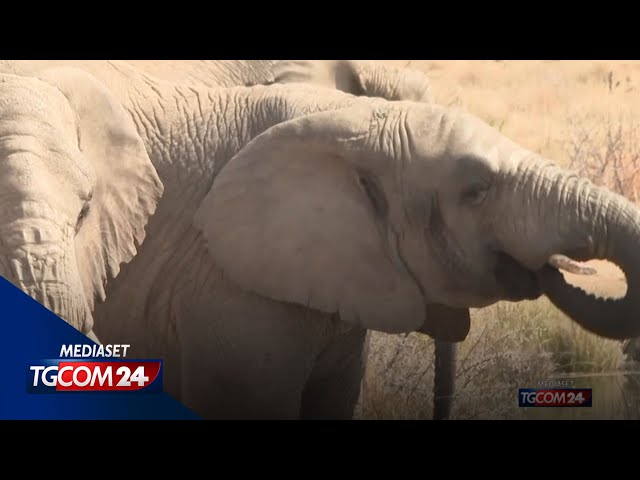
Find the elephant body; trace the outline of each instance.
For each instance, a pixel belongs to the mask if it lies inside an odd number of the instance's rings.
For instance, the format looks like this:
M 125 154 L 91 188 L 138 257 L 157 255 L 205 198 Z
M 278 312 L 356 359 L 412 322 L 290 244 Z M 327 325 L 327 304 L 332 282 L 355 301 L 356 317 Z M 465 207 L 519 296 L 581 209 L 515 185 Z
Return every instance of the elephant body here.
M 640 270 L 633 254 L 640 242 L 637 208 L 624 199 L 583 181 L 525 150 L 472 115 L 437 105 L 358 97 L 330 88 L 294 83 L 232 87 L 172 84 L 141 72 L 127 62 L 74 63 L 75 69 L 7 62 L 0 70 L 23 76 L 3 75 L 0 92 L 6 122 L 0 122 L 3 149 L 2 192 L 17 207 L 0 211 L 4 250 L 0 257 L 0 272 L 86 334 L 93 326 L 103 342 L 131 344 L 130 356 L 165 358 L 167 390 L 208 418 L 349 418 L 358 395 L 368 329 L 395 333 L 419 330 L 445 342 L 464 340 L 469 328 L 468 307 L 482 307 L 502 299 L 516 301 L 546 295 L 578 323 L 601 335 L 619 339 L 640 334 L 635 286 Z M 630 287 L 626 300 L 613 304 L 589 299 L 567 286 L 547 261 L 557 253 L 580 259 L 598 257 L 613 259 L 626 269 Z
M 156 168 L 165 186 L 163 195 L 147 225 L 145 242 L 132 261 L 122 266 L 118 277 L 107 284 L 106 302 L 97 304 L 94 311 L 95 332 L 103 343 L 129 342 L 131 358 L 164 358 L 165 389 L 206 418 L 296 418 L 308 416 L 315 418 L 350 418 L 357 401 L 364 364 L 363 356 L 366 328 L 344 324 L 331 315 L 255 295 L 230 282 L 208 254 L 206 241 L 193 219 L 207 192 L 215 171 L 223 167 L 213 162 L 204 171 L 190 168 L 178 176 L 172 165 L 156 164 Z M 185 158 L 185 152 L 172 151 L 171 158 Z M 218 147 L 224 152 L 235 147 L 222 144 Z M 323 405 L 314 405 L 315 398 L 323 398 Z M 153 159 L 163 157 L 159 152 L 150 154 Z M 211 354 L 202 356 L 202 348 Z
M 107 290 L 107 302 L 97 305 L 95 312 L 96 334 L 105 343 L 128 342 L 131 346 L 131 357 L 165 359 L 165 389 L 206 418 L 350 418 L 357 401 L 364 364 L 363 353 L 366 332 L 364 328 L 346 325 L 330 315 L 275 301 L 247 292 L 230 282 L 208 257 L 203 236 L 190 225 L 166 239 L 167 229 L 151 219 L 145 246 L 131 263 L 123 267 L 120 275 Z M 159 259 L 157 253 L 168 245 L 171 250 Z M 321 398 L 322 405 L 315 404 Z

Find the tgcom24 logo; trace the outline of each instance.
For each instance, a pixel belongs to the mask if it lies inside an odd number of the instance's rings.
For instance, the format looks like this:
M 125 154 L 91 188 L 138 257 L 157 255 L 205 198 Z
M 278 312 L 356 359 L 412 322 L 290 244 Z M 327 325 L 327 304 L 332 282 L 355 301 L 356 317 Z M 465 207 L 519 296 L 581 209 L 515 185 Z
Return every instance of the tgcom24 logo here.
M 518 391 L 518 401 L 520 407 L 592 407 L 592 389 L 588 388 L 543 388 L 537 389 L 525 388 Z
M 158 393 L 162 392 L 162 360 L 128 360 L 124 358 L 130 345 L 102 345 L 70 344 L 61 346 L 59 359 L 43 359 L 32 362 L 26 367 L 26 393 L 39 394 L 45 393 L 84 392 L 129 392 Z

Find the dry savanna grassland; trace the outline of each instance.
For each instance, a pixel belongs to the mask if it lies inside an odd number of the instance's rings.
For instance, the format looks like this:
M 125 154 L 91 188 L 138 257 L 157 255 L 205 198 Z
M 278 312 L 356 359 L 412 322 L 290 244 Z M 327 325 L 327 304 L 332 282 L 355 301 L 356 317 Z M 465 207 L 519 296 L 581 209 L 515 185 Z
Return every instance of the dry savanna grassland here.
M 407 66 L 426 72 L 431 79 L 433 92 L 438 103 L 467 109 L 522 145 L 582 174 L 640 203 L 640 61 L 457 61 L 395 60 L 381 62 L 395 66 Z M 459 345 L 456 394 L 452 414 L 452 419 L 640 419 L 640 374 L 633 372 L 640 369 L 625 353 L 621 342 L 600 338 L 585 331 L 569 320 L 543 297 L 537 301 L 497 304 L 489 308 L 472 310 L 472 327 L 468 338 Z M 430 419 L 433 407 L 433 340 L 420 334 L 392 335 L 373 333 L 357 417 L 365 419 Z M 540 380 L 571 379 L 576 387 L 593 388 L 593 408 L 518 408 L 517 388 L 535 388 Z M 566 276 L 587 290 L 609 297 L 623 296 L 626 290 L 624 274 L 614 266 L 605 262 L 591 262 L 599 275 L 587 277 Z

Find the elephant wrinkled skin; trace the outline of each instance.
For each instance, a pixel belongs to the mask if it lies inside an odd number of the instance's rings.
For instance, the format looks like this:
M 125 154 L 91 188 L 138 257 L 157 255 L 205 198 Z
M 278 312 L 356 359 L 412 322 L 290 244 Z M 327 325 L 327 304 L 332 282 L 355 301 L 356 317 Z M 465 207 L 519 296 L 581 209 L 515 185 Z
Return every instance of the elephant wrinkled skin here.
M 2 195 L 0 273 L 86 333 L 95 319 L 95 331 L 105 343 L 131 343 L 131 355 L 165 358 L 167 390 L 208 418 L 348 418 L 357 398 L 366 330 L 398 332 L 423 331 L 437 339 L 460 341 L 470 326 L 463 314 L 446 321 L 432 312 L 434 304 L 453 311 L 489 305 L 497 301 L 530 299 L 545 294 L 582 327 L 605 337 L 626 338 L 640 334 L 638 284 L 640 277 L 640 211 L 626 199 L 581 179 L 518 145 L 471 114 L 439 105 L 369 98 L 298 82 L 245 87 L 188 86 L 157 80 L 124 62 L 91 62 L 71 68 L 33 63 L 3 62 L 0 79 L 0 191 Z M 629 287 L 625 299 L 603 302 L 569 286 L 547 260 L 558 254 L 577 260 L 600 258 L 612 260 L 625 270 Z

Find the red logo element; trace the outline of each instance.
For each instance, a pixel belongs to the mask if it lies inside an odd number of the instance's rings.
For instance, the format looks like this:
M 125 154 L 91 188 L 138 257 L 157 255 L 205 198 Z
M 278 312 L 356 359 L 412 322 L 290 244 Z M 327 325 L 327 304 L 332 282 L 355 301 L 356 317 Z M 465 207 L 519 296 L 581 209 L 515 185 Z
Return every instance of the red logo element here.
M 59 361 L 56 387 L 56 391 L 130 391 L 141 390 L 153 383 L 159 373 L 161 362 L 157 361 L 111 361 L 107 362 L 83 361 Z

